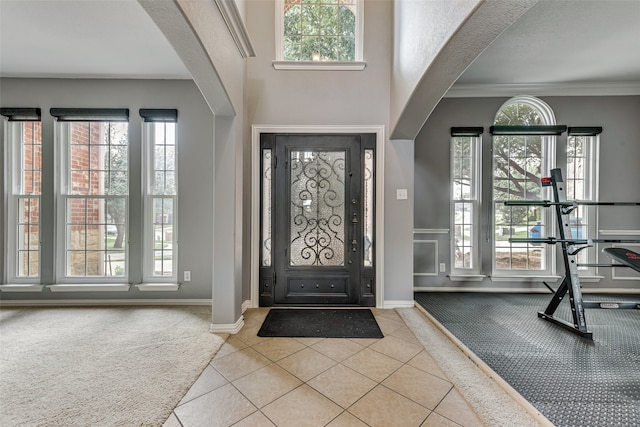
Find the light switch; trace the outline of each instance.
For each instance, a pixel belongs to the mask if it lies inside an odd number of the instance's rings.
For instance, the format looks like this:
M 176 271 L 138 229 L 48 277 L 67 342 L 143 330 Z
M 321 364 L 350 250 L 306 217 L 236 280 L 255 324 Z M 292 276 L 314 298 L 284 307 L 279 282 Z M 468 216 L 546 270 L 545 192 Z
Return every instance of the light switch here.
M 407 189 L 397 189 L 397 200 L 404 200 L 408 199 L 408 193 Z

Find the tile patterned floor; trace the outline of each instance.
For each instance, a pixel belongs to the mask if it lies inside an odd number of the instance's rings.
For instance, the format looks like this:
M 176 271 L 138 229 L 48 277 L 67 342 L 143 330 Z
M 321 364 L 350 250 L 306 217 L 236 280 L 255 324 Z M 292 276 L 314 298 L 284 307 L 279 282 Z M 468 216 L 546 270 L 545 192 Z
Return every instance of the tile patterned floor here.
M 269 309 L 251 309 L 244 313 L 245 325 L 239 333 L 229 338 L 165 423 L 166 427 L 234 426 L 239 427 L 364 426 L 477 427 L 483 423 L 394 310 L 372 309 L 385 337 L 381 339 L 323 339 L 261 338 L 256 335 Z

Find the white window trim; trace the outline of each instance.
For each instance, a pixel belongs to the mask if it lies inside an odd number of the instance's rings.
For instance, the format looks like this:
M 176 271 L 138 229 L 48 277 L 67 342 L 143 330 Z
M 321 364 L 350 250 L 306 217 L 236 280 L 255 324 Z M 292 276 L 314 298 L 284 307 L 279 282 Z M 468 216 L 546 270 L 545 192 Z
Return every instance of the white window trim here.
M 125 285 L 128 292 L 129 258 L 129 195 L 125 196 L 127 207 L 125 217 L 125 233 L 127 237 L 123 243 L 125 247 L 125 275 L 116 277 L 94 276 L 67 276 L 66 219 L 66 201 L 73 196 L 69 196 L 69 172 L 70 156 L 69 143 L 71 122 L 63 122 L 55 121 L 55 146 L 58 151 L 56 158 L 60 160 L 56 166 L 56 212 L 57 216 L 56 223 L 56 246 L 58 253 L 56 257 L 56 285 L 47 286 L 52 292 L 81 291 L 124 290 Z M 67 287 L 72 287 L 73 291 Z
M 587 152 L 588 157 L 586 167 L 588 169 L 583 183 L 588 187 L 584 190 L 589 196 L 589 201 L 598 201 L 599 189 L 599 154 L 600 140 L 599 135 L 593 135 L 588 143 Z M 592 236 L 591 238 L 598 235 L 598 209 L 595 207 L 587 207 L 585 211 L 587 215 L 587 236 Z M 581 281 L 597 282 L 602 276 L 598 275 L 599 267 L 586 267 L 588 268 L 578 269 L 578 273 Z M 590 249 L 587 263 L 597 263 L 599 251 L 596 247 Z M 568 148 L 568 143 L 570 136 L 567 136 L 567 150 Z M 568 175 L 565 179 L 569 179 Z
M 167 284 L 177 284 L 178 264 L 178 243 L 179 239 L 178 220 L 178 155 L 177 132 L 176 127 L 175 164 L 175 176 L 176 196 L 153 195 L 154 175 L 155 122 L 143 123 L 142 165 L 143 177 L 143 245 L 143 285 L 151 285 L 138 289 L 142 290 L 159 290 L 156 285 L 160 283 Z M 153 203 L 154 197 L 172 198 L 174 202 L 173 210 L 173 236 L 174 244 L 172 258 L 172 276 L 157 276 L 153 274 L 154 268 L 155 256 L 153 244 L 154 240 Z M 161 290 L 173 290 L 165 287 Z
M 451 227 L 454 231 L 450 235 L 450 247 L 451 251 L 450 255 L 451 271 L 450 277 L 453 281 L 459 278 L 484 277 L 481 273 L 480 244 L 480 217 L 481 195 L 482 165 L 482 157 L 481 155 L 482 139 L 480 135 L 475 137 L 471 137 L 472 149 L 471 147 L 473 173 L 472 176 L 473 182 L 471 192 L 473 197 L 468 200 L 454 200 L 453 195 L 453 180 L 451 180 L 451 186 L 450 190 L 451 198 L 450 221 Z M 469 203 L 473 205 L 473 214 L 472 218 L 473 234 L 472 238 L 473 250 L 471 255 L 473 268 L 455 268 L 456 247 L 455 236 L 455 210 L 454 208 L 456 203 Z M 450 170 L 453 176 L 454 157 L 452 152 Z M 456 137 L 452 135 L 451 140 L 451 145 Z
M 364 0 L 356 0 L 356 6 L 357 10 L 356 19 L 356 44 L 355 61 L 350 61 L 346 62 L 340 61 L 285 61 L 283 48 L 284 38 L 284 8 L 285 0 L 275 0 L 275 55 L 276 59 L 272 61 L 273 67 L 277 70 L 301 70 L 312 71 L 323 70 L 346 71 L 361 71 L 366 67 L 366 63 L 363 58 L 364 30 Z
M 512 280 L 517 281 L 542 280 L 553 280 L 556 275 L 556 252 L 551 244 L 546 246 L 545 257 L 546 270 L 509 270 L 496 268 L 495 234 L 495 201 L 493 197 L 493 154 L 491 164 L 491 217 L 489 234 L 491 241 L 492 264 L 490 277 L 492 281 Z M 538 98 L 524 95 L 511 98 L 501 105 L 496 112 L 496 116 L 506 106 L 517 103 L 527 103 L 538 109 L 544 119 L 546 125 L 555 125 L 556 121 L 554 113 L 550 106 Z M 556 164 L 556 154 L 557 140 L 555 136 L 544 136 L 542 140 L 543 154 L 543 161 L 541 165 L 542 176 L 548 176 L 550 171 Z M 555 230 L 557 226 L 552 208 L 544 208 L 542 214 L 548 230 Z M 542 187 L 541 197 L 548 200 L 552 200 L 550 187 Z M 493 137 L 491 147 L 493 153 Z
M 130 288 L 130 285 L 125 283 L 103 283 L 93 282 L 87 283 L 89 280 L 84 280 L 83 282 L 77 283 L 61 283 L 47 286 L 51 292 L 124 292 L 128 292 Z M 84 279 L 89 279 L 91 277 L 87 277 Z
M 143 292 L 152 291 L 167 291 L 171 292 L 178 291 L 180 286 L 178 283 L 165 283 L 144 283 L 135 285 L 139 291 Z
M 5 292 L 40 292 L 44 289 L 44 285 L 36 284 L 5 284 L 0 286 L 0 291 Z
M 5 180 L 7 193 L 5 216 L 5 255 L 5 267 L 7 284 L 17 284 L 21 285 L 36 284 L 40 283 L 40 270 L 37 276 L 31 277 L 18 277 L 17 271 L 18 261 L 17 249 L 18 245 L 16 228 L 18 220 L 17 214 L 18 210 L 19 198 L 25 196 L 18 193 L 19 183 L 16 179 L 17 173 L 21 170 L 22 164 L 22 150 L 16 150 L 16 141 L 23 141 L 24 134 L 23 129 L 24 122 L 13 122 L 5 121 L 5 132 L 4 136 L 5 146 Z M 41 251 L 39 246 L 38 250 L 39 260 L 39 269 L 41 265 Z M 15 288 L 7 288 L 2 291 L 12 290 Z M 38 196 L 41 201 L 41 195 Z
M 448 276 L 451 282 L 463 282 L 480 281 L 478 282 L 484 281 L 484 279 L 488 276 L 481 274 L 452 274 Z

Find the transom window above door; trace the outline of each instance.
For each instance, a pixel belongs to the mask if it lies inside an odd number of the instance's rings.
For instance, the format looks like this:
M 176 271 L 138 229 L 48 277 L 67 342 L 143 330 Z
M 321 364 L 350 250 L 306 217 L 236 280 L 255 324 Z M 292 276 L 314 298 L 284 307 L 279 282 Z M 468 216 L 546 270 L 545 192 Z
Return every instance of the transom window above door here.
M 319 69 L 360 70 L 364 68 L 363 55 L 363 0 L 276 0 L 276 60 L 273 65 L 277 69 Z

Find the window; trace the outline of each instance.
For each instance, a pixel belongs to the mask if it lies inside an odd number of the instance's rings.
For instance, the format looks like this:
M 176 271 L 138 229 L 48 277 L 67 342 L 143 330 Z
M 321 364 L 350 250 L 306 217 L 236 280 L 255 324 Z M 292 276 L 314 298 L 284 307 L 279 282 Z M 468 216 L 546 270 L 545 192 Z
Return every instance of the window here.
M 144 278 L 145 282 L 177 281 L 177 161 L 176 128 L 177 112 L 173 110 L 148 110 L 142 109 L 140 114 L 145 122 L 143 130 L 144 176 L 144 225 L 145 229 L 143 249 L 144 257 Z
M 603 128 L 584 128 L 570 127 L 568 131 L 567 146 L 566 191 L 567 200 L 586 201 L 597 201 L 599 134 Z M 578 205 L 576 209 L 571 213 L 570 224 L 573 238 L 586 239 L 592 238 L 597 234 L 596 225 L 596 206 Z M 597 255 L 595 248 L 591 247 L 578 252 L 578 264 L 595 264 Z M 593 267 L 579 266 L 579 275 L 590 276 L 595 276 L 595 271 Z
M 60 154 L 59 159 L 60 181 L 58 185 L 59 196 L 58 203 L 58 282 L 82 282 L 91 279 L 112 282 L 128 282 L 128 241 L 129 165 L 128 110 L 90 110 L 52 109 L 51 114 L 58 119 L 57 132 Z
M 39 109 L 3 109 L 2 114 L 8 117 L 6 125 L 6 150 L 5 155 L 8 192 L 6 218 L 7 254 L 6 270 L 8 283 L 40 283 L 40 209 L 42 150 L 42 135 Z
M 497 113 L 491 131 L 493 135 L 492 157 L 493 243 L 493 276 L 506 275 L 541 276 L 553 274 L 554 266 L 552 257 L 554 250 L 546 245 L 527 243 L 511 243 L 508 238 L 517 237 L 545 237 L 553 234 L 552 210 L 535 206 L 504 206 L 504 201 L 529 200 L 542 200 L 550 198 L 549 189 L 541 187 L 541 178 L 548 175 L 551 168 L 555 161 L 555 148 L 558 131 L 552 110 L 539 99 L 524 96 L 513 98 L 506 102 Z
M 452 275 L 459 274 L 480 274 L 480 269 L 478 243 L 479 205 L 480 161 L 480 136 L 483 131 L 483 128 L 452 128 L 451 151 L 451 216 L 451 220 L 454 231 L 452 235 L 451 254 Z
M 363 56 L 363 0 L 277 0 L 276 5 L 276 60 L 273 65 L 277 68 L 309 68 L 364 69 Z

